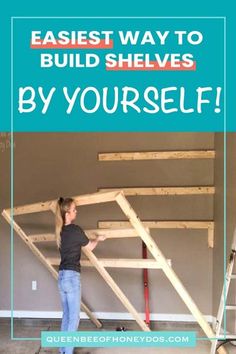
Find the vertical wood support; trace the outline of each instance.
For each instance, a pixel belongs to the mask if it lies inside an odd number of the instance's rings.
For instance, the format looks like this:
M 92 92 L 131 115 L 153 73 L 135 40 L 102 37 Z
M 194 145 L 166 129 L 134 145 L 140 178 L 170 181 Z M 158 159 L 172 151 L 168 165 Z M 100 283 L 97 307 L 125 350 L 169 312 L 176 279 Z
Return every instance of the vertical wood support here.
M 210 226 L 209 224 L 208 231 L 208 246 L 209 248 L 213 248 L 214 246 L 214 225 L 213 222 Z

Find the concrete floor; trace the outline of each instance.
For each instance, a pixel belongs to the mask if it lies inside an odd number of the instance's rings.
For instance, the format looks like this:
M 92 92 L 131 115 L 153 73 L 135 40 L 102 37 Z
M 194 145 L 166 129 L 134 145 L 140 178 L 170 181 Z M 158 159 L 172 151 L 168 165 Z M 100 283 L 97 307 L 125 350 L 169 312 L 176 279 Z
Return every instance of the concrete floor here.
M 40 341 L 10 340 L 10 319 L 0 319 L 0 354 L 50 354 L 59 353 L 57 348 L 50 349 L 44 348 L 40 348 Z M 30 319 L 26 320 L 14 319 L 14 337 L 24 338 L 35 337 L 40 337 L 40 332 L 43 330 L 59 330 L 60 321 L 54 320 L 44 320 Z M 125 348 L 125 354 L 141 354 L 145 353 L 150 354 L 158 353 L 169 354 L 193 354 L 191 353 L 203 354 L 210 353 L 210 343 L 206 340 L 198 340 L 196 348 Z M 152 323 L 152 330 L 169 331 L 173 330 L 188 331 L 196 331 L 198 337 L 205 337 L 198 325 L 191 323 L 158 322 L 160 323 Z M 124 349 L 118 348 L 77 348 L 75 351 L 76 354 L 117 354 L 124 353 Z M 120 322 L 108 321 L 103 321 L 103 326 L 102 330 L 114 331 L 117 326 L 124 326 L 128 330 L 140 330 L 133 321 L 124 321 Z M 96 330 L 90 321 L 85 320 L 80 323 L 80 330 L 91 331 Z M 230 354 L 236 353 L 236 348 L 229 343 L 225 346 Z

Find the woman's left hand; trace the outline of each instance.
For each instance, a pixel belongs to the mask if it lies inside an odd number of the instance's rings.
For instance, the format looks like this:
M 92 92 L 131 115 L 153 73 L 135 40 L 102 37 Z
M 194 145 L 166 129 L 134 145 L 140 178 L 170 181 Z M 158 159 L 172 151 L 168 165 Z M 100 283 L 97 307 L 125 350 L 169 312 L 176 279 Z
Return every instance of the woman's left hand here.
M 106 239 L 106 235 L 100 235 L 97 237 L 97 241 L 104 241 Z

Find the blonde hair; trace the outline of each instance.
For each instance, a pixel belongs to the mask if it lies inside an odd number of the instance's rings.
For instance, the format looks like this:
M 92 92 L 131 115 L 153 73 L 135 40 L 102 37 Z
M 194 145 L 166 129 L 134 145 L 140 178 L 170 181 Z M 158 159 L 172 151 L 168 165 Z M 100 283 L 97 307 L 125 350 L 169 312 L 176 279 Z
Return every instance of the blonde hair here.
M 68 212 L 70 208 L 72 203 L 74 203 L 74 199 L 72 198 L 64 198 L 60 197 L 58 200 L 56 208 L 55 219 L 55 228 L 56 242 L 59 249 L 61 245 L 61 232 L 62 228 L 65 223 L 65 218 L 66 212 Z

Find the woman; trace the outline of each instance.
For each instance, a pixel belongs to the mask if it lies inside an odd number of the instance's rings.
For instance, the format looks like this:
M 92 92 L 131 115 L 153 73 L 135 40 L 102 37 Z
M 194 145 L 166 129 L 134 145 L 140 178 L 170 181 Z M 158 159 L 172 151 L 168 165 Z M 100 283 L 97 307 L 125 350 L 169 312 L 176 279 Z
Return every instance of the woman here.
M 80 281 L 80 267 L 81 247 L 84 247 L 89 250 L 93 250 L 99 241 L 103 241 L 106 237 L 102 236 L 98 236 L 95 240 L 89 240 L 85 233 L 79 226 L 74 224 L 73 222 L 76 218 L 76 214 L 77 214 L 75 201 L 71 198 L 60 198 L 58 201 L 56 213 L 56 240 L 60 252 L 61 258 L 59 269 L 58 285 L 62 304 L 63 312 L 61 327 L 61 331 L 76 331 L 78 327 L 80 319 L 81 288 Z M 60 348 L 60 354 L 73 354 L 73 347 Z

